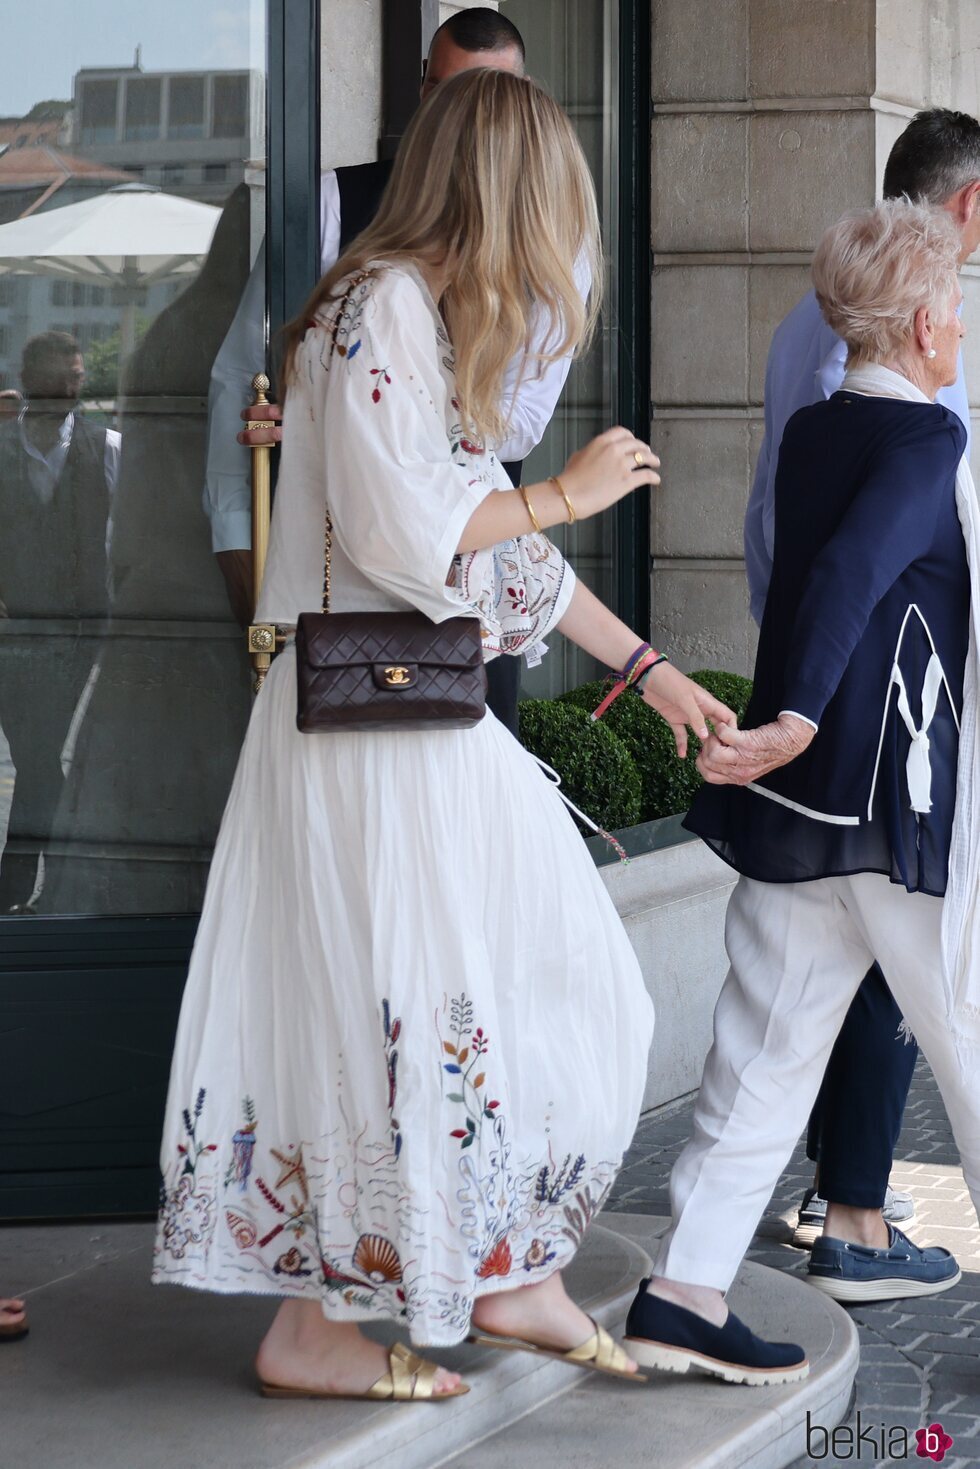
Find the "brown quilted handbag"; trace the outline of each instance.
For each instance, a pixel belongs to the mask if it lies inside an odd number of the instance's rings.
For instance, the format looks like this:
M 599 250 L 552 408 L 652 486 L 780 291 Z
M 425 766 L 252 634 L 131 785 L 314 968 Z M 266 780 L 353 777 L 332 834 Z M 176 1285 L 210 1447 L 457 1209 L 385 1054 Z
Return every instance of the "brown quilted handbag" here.
M 298 699 L 297 726 L 303 732 L 467 728 L 484 718 L 487 685 L 479 619 L 460 616 L 436 624 L 419 611 L 330 613 L 331 520 L 328 513 L 326 523 L 323 611 L 299 615 L 295 637 Z
M 457 616 L 436 625 L 420 612 L 303 614 L 298 619 L 296 638 L 298 697 L 297 727 L 302 731 L 465 728 L 478 723 L 485 713 L 486 680 L 478 619 Z

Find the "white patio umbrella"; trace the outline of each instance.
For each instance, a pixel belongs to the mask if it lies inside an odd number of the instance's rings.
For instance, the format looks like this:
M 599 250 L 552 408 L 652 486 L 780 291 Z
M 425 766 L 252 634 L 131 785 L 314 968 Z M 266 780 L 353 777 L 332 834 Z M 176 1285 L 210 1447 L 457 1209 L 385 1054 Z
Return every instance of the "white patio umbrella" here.
M 169 194 L 148 185 L 122 184 L 78 203 L 37 213 L 0 226 L 0 274 L 38 274 L 123 288 L 120 355 L 127 356 L 135 345 L 135 315 L 138 292 L 149 285 L 195 275 L 208 250 L 221 211 L 215 207 Z

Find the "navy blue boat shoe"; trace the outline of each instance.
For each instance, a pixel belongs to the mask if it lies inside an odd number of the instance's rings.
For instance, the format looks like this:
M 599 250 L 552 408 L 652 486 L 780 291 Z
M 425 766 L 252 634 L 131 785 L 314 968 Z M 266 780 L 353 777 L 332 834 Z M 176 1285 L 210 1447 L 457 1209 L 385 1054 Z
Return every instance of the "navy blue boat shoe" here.
M 935 1295 L 952 1288 L 961 1280 L 961 1271 L 954 1256 L 943 1247 L 917 1247 L 901 1230 L 889 1225 L 889 1248 L 865 1246 L 823 1235 L 813 1245 L 807 1274 L 810 1284 L 842 1303 L 857 1303 Z
M 683 1374 L 694 1368 L 732 1383 L 761 1386 L 794 1383 L 806 1378 L 810 1368 L 804 1351 L 799 1345 L 763 1341 L 730 1311 L 724 1326 L 718 1327 L 685 1308 L 649 1293 L 644 1279 L 628 1314 L 624 1345 L 640 1366 Z

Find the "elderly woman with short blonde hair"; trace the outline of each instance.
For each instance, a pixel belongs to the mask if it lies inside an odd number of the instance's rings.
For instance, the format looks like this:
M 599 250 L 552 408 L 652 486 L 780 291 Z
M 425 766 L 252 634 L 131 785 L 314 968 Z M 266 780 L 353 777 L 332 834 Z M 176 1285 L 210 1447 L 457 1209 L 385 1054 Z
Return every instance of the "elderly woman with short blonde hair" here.
M 727 1312 L 723 1299 L 806 1120 L 839 1027 L 864 974 L 878 960 L 937 1077 L 955 1133 L 973 1200 L 980 1207 L 980 977 L 974 974 L 980 853 L 980 784 L 976 732 L 978 576 L 978 512 L 959 417 L 933 401 L 940 387 L 954 382 L 961 336 L 957 234 L 947 215 L 898 199 L 849 215 L 826 233 L 813 260 L 813 276 L 823 316 L 849 346 L 848 370 L 840 392 L 795 414 L 782 439 L 776 483 L 774 564 L 745 729 L 719 725 L 698 759 L 706 783 L 685 823 L 741 874 L 728 909 L 726 937 L 731 967 L 716 1008 L 714 1044 L 705 1066 L 692 1138 L 672 1173 L 672 1224 L 627 1322 L 628 1346 L 640 1364 L 681 1372 L 695 1366 L 738 1383 L 797 1380 L 806 1370 L 803 1349 L 762 1342 Z M 919 1250 L 892 1226 L 876 1250 L 824 1237 L 816 1246 L 809 1280 L 842 1299 L 884 1261 L 917 1252 L 934 1289 L 955 1285 L 960 1272 L 946 1250 Z

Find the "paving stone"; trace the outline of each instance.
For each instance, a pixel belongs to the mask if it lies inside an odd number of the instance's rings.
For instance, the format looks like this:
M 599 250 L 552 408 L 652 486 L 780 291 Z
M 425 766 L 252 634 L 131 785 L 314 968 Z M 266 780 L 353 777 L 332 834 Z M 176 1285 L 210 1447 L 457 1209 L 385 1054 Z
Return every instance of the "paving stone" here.
M 956 1315 L 944 1316 L 924 1314 L 920 1316 L 909 1317 L 904 1324 L 904 1329 L 914 1329 L 927 1334 L 935 1334 L 964 1339 L 976 1334 L 978 1330 L 978 1323 L 963 1319 Z M 903 1329 L 903 1323 L 896 1327 L 883 1327 L 883 1331 Z
M 945 1429 L 954 1438 L 954 1447 L 958 1445 L 965 1439 L 980 1437 L 980 1419 L 975 1415 L 954 1411 L 950 1411 L 941 1405 L 930 1405 L 930 1411 L 934 1411 L 941 1420 Z
M 910 1363 L 901 1360 L 886 1363 L 878 1362 L 868 1367 L 862 1366 L 857 1378 L 858 1388 L 864 1386 L 870 1389 L 876 1386 L 910 1384 L 919 1384 L 922 1380 L 922 1371 Z M 864 1353 L 862 1353 L 862 1365 L 864 1362 Z
M 900 1304 L 902 1314 L 919 1319 L 947 1318 L 953 1321 L 966 1304 L 959 1294 L 961 1282 L 954 1290 L 939 1296 L 903 1300 Z
M 897 1347 L 907 1351 L 912 1351 L 922 1346 L 926 1338 L 927 1333 L 920 1329 L 882 1327 L 880 1334 Z
M 980 1357 L 980 1343 L 973 1337 L 962 1338 L 949 1336 L 932 1335 L 926 1338 L 921 1344 L 921 1350 L 941 1354 L 966 1357 L 976 1363 Z

